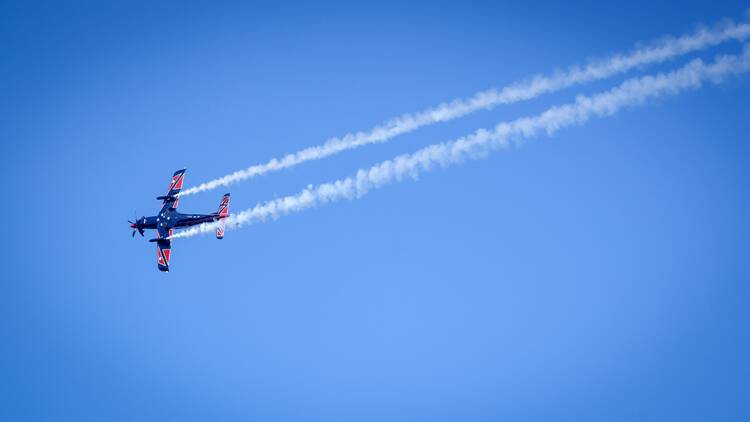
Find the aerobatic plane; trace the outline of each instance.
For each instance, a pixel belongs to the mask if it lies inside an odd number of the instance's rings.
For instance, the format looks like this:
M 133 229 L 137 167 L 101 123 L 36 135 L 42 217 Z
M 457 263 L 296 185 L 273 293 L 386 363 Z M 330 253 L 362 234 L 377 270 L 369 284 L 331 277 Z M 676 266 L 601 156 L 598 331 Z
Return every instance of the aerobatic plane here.
M 134 222 L 128 221 L 133 229 L 132 236 L 138 231 L 143 237 L 145 229 L 153 229 L 157 231 L 157 237 L 148 241 L 157 243 L 157 262 L 159 271 L 168 272 L 171 252 L 171 242 L 170 238 L 173 234 L 173 229 L 187 227 L 203 223 L 219 221 L 220 223 L 216 230 L 216 239 L 223 239 L 225 230 L 224 221 L 229 215 L 230 194 L 226 193 L 222 199 L 217 212 L 210 214 L 184 214 L 176 211 L 180 200 L 178 195 L 182 188 L 186 169 L 182 169 L 175 172 L 170 183 L 167 195 L 155 198 L 164 202 L 158 216 L 142 217 Z

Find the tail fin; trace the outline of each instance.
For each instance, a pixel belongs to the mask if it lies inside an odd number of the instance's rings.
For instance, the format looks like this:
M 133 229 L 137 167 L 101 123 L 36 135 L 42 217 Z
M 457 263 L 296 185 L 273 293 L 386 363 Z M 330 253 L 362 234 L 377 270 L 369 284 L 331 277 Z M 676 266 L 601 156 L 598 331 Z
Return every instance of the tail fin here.
M 229 210 L 230 194 L 228 193 L 223 196 L 217 212 L 219 219 L 219 224 L 216 230 L 216 238 L 221 240 L 224 236 L 225 228 L 225 224 L 224 219 L 229 216 Z

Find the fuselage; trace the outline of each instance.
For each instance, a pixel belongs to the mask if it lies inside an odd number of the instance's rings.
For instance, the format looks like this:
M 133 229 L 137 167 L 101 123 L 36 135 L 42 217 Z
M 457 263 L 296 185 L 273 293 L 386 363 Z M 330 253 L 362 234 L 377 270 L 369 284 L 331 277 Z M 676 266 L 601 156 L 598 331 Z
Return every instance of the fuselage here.
M 186 214 L 180 213 L 175 210 L 166 210 L 155 216 L 143 217 L 136 222 L 137 226 L 143 229 L 156 229 L 160 225 L 167 229 L 188 227 L 203 223 L 217 221 L 219 217 L 218 213 L 206 214 Z

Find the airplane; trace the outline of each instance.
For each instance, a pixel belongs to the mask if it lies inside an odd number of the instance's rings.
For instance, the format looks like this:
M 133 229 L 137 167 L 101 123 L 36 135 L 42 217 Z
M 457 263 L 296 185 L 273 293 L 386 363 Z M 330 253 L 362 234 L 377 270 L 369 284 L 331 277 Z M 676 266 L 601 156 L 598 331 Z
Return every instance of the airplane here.
M 155 198 L 163 201 L 161 210 L 157 216 L 142 217 L 134 222 L 128 220 L 133 231 L 131 237 L 134 237 L 137 230 L 144 237 L 144 229 L 152 229 L 157 231 L 157 237 L 148 241 L 157 243 L 157 259 L 158 269 L 163 272 L 168 272 L 171 253 L 171 242 L 170 238 L 174 233 L 173 229 L 188 227 L 203 223 L 219 221 L 220 223 L 216 230 L 216 239 L 223 239 L 225 228 L 224 221 L 229 215 L 230 194 L 226 192 L 221 201 L 217 212 L 209 214 L 183 214 L 176 211 L 180 200 L 178 195 L 182 188 L 186 169 L 176 170 L 173 175 L 166 195 Z

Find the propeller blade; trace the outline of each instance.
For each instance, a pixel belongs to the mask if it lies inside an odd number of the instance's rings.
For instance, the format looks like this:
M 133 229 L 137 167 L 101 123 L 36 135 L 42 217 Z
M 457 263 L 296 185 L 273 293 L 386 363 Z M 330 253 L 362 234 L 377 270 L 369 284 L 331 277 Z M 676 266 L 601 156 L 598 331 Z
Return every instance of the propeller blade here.
M 136 230 L 139 232 L 142 237 L 144 237 L 144 230 L 136 223 L 139 219 L 137 217 L 135 218 L 136 222 L 133 222 L 129 220 L 128 221 L 133 229 L 133 231 L 130 237 L 134 237 L 135 235 Z M 141 217 L 141 221 L 143 219 L 145 224 L 145 217 Z

